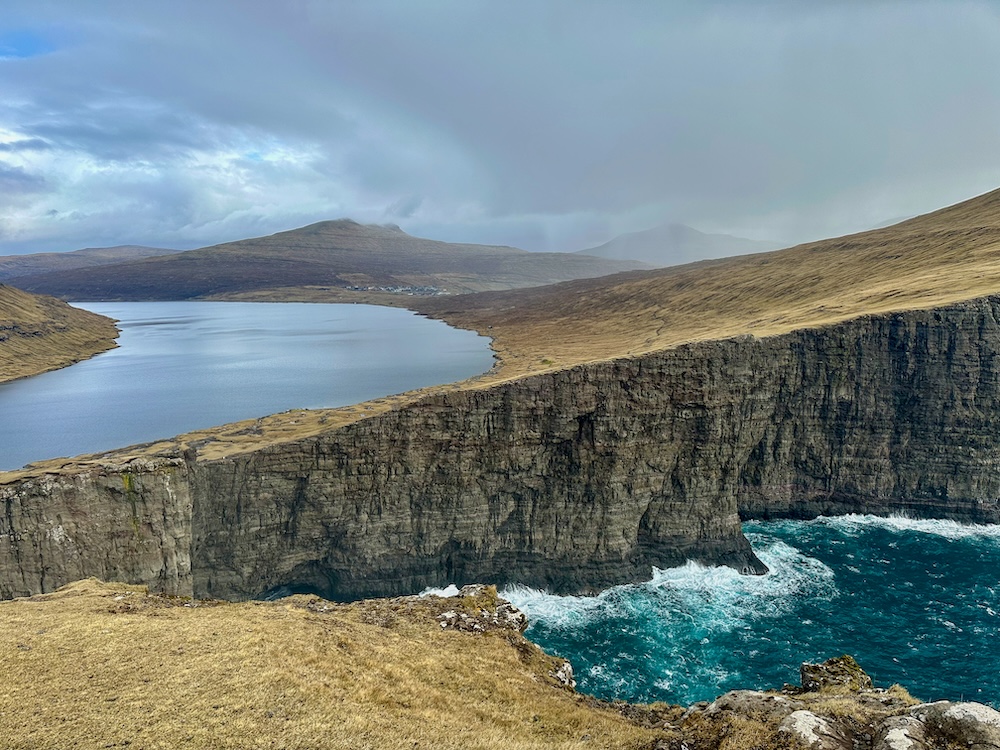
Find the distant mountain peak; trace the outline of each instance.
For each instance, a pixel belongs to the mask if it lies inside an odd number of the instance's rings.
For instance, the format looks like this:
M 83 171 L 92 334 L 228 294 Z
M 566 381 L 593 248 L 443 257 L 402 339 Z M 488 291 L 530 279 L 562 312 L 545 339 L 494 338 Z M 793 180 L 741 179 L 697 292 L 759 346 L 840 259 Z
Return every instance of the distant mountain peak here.
M 375 234 L 387 232 L 410 236 L 396 224 L 392 223 L 379 224 L 375 223 L 364 224 L 348 217 L 343 217 L 338 219 L 321 221 L 306 226 L 299 229 L 289 230 L 280 234 L 291 232 L 349 232 Z
M 619 260 L 636 260 L 660 267 L 684 264 L 701 260 L 773 250 L 781 246 L 777 243 L 765 242 L 722 234 L 708 234 L 681 223 L 669 222 L 644 230 L 623 234 L 600 246 L 578 251 L 582 254 Z

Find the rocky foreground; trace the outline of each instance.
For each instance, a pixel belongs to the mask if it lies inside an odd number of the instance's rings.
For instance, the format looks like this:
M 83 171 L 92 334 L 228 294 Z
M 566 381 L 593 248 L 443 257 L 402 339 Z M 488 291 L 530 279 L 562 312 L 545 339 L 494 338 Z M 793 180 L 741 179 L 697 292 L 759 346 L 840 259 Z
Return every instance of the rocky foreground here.
M 0 689 L 0 743 L 1 747 L 262 748 L 629 748 L 635 750 L 943 750 L 1000 748 L 1000 713 L 979 703 L 920 703 L 899 686 L 880 690 L 850 656 L 801 667 L 801 686 L 772 691 L 733 691 L 712 702 L 685 706 L 609 703 L 575 693 L 571 665 L 545 653 L 523 636 L 526 617 L 486 586 L 467 586 L 456 597 L 406 597 L 340 604 L 305 595 L 269 602 L 232 603 L 149 594 L 144 588 L 90 580 L 74 583 L 53 593 L 0 603 L 0 661 L 5 667 Z

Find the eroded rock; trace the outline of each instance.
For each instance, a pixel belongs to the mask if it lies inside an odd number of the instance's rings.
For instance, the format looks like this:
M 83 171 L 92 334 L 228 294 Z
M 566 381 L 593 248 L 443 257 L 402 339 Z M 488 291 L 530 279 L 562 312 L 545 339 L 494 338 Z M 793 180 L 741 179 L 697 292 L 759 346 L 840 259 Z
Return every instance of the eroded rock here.
M 769 721 L 779 722 L 792 713 L 803 708 L 804 704 L 800 701 L 794 700 L 784 695 L 760 691 L 742 690 L 737 690 L 726 693 L 702 709 L 702 713 L 710 719 L 724 712 L 728 712 Z
M 982 704 L 971 702 L 941 702 L 920 705 L 912 709 L 911 714 L 924 723 L 928 736 L 939 742 L 949 742 L 971 750 L 1000 750 L 1000 712 Z
M 850 655 L 845 655 L 832 658 L 820 664 L 803 663 L 800 668 L 801 685 L 804 691 L 819 691 L 824 689 L 839 688 L 855 692 L 873 688 L 873 681 Z
M 783 719 L 778 727 L 778 732 L 790 735 L 809 750 L 852 750 L 853 744 L 851 736 L 831 720 L 820 716 L 808 710 L 799 710 L 793 712 Z
M 923 722 L 913 716 L 894 716 L 884 720 L 876 731 L 872 750 L 931 750 L 926 743 L 926 736 Z

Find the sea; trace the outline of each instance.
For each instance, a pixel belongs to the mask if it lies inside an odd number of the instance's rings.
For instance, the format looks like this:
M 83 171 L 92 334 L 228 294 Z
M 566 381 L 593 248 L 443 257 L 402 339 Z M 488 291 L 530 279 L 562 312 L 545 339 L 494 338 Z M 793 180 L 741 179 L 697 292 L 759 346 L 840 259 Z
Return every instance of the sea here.
M 510 587 L 502 594 L 527 614 L 531 623 L 526 635 L 548 652 L 568 659 L 573 666 L 580 691 L 606 699 L 684 704 L 713 699 L 730 689 L 768 689 L 799 683 L 799 665 L 845 654 L 854 656 L 879 687 L 899 683 L 921 700 L 975 700 L 1000 708 L 1000 526 L 959 524 L 951 521 L 853 515 L 808 521 L 747 522 L 743 529 L 770 572 L 760 577 L 741 576 L 732 569 L 694 564 L 653 572 L 649 582 L 614 587 L 596 596 L 558 596 L 525 587 Z

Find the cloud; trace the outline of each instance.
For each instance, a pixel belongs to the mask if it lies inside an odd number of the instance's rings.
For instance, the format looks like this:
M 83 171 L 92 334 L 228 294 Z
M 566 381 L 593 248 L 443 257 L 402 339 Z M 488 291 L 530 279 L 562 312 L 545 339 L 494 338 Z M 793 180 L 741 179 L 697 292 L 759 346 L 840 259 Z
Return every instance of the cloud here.
M 18 195 L 23 195 L 27 193 L 37 193 L 45 188 L 45 178 L 39 175 L 30 174 L 20 167 L 8 167 L 0 162 L 0 195 L 7 201 L 14 201 Z
M 412 218 L 423 202 L 423 197 L 415 193 L 399 198 L 387 207 L 385 213 L 386 217 L 399 218 Z
M 552 250 L 599 244 L 614 234 L 669 220 L 764 239 L 801 240 L 862 229 L 895 216 L 919 213 L 996 187 L 1000 177 L 1000 13 L 991 2 L 707 2 L 609 4 L 592 2 L 294 2 L 183 0 L 168 4 L 9 1 L 0 28 L 0 61 L 0 152 L 9 170 L 38 178 L 13 208 L 0 207 L 7 238 L 0 252 L 133 242 L 195 246 L 347 215 L 363 221 L 397 220 L 409 231 Z
M 53 146 L 48 142 L 40 138 L 24 138 L 11 142 L 0 142 L 0 153 L 6 152 L 11 153 L 25 151 L 37 151 L 49 149 Z

